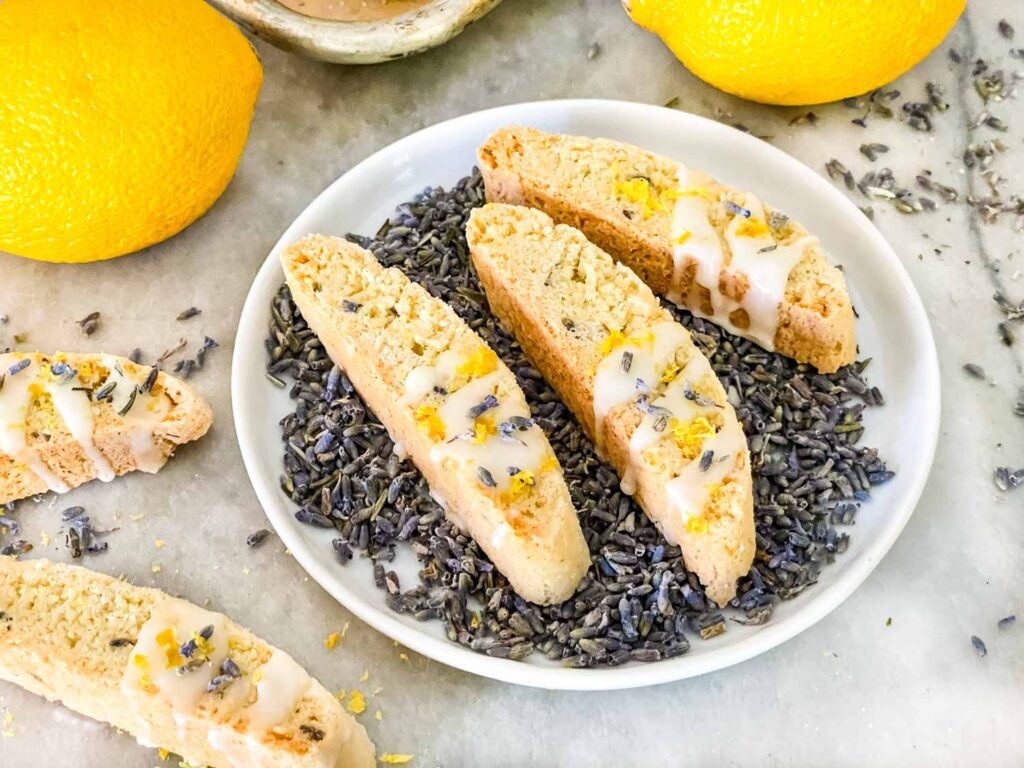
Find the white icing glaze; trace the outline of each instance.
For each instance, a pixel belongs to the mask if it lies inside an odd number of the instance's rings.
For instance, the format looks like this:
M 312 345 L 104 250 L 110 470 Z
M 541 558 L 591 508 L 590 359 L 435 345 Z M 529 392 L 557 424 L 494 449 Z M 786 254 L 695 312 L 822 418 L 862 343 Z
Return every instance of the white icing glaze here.
M 595 422 L 595 440 L 598 450 L 604 450 L 604 420 L 611 410 L 622 403 L 634 400 L 643 392 L 638 386 L 638 380 L 651 389 L 656 388 L 660 377 L 666 366 L 674 357 L 676 350 L 687 343 L 688 337 L 686 330 L 676 322 L 666 321 L 653 326 L 646 331 L 635 335 L 614 349 L 601 360 L 597 367 L 594 380 L 593 391 Z M 633 356 L 627 365 L 624 358 L 627 354 Z
M 705 471 L 701 469 L 701 460 L 695 460 L 689 463 L 678 476 L 667 483 L 666 490 L 670 506 L 685 524 L 691 517 L 700 515 L 708 502 L 711 489 L 726 478 L 735 468 L 737 459 L 747 448 L 745 436 L 737 421 L 728 419 L 724 427 L 705 441 L 702 447 L 704 452 L 711 450 L 714 454 L 710 467 Z
M 101 363 L 110 371 L 107 377 L 97 390 L 112 382 L 116 384 L 112 393 L 110 405 L 119 414 L 123 411 L 130 438 L 130 450 L 137 469 L 155 474 L 166 462 L 166 457 L 162 452 L 155 436 L 155 428 L 166 416 L 170 408 L 170 403 L 166 394 L 154 395 L 141 389 L 146 379 L 139 380 L 125 371 L 117 358 L 106 356 Z M 136 396 L 132 402 L 132 391 Z
M 73 376 L 58 377 L 46 382 L 45 387 L 51 398 L 56 412 L 60 415 L 71 434 L 95 468 L 98 479 L 104 482 L 114 480 L 115 472 L 105 456 L 96 446 L 93 440 L 94 424 L 93 404 L 88 392 L 84 390 L 80 377 L 76 371 Z
M 686 365 L 666 387 L 663 393 L 651 401 L 650 405 L 659 410 L 654 413 L 647 413 L 631 437 L 629 445 L 630 462 L 622 477 L 621 490 L 628 495 L 633 495 L 636 490 L 635 480 L 636 468 L 643 463 L 643 451 L 670 433 L 667 422 L 668 417 L 676 418 L 679 422 L 687 423 L 701 415 L 706 415 L 719 409 L 712 405 L 702 405 L 686 397 L 687 386 L 693 387 L 707 375 L 715 376 L 710 364 L 703 355 L 696 352 Z
M 155 692 L 179 715 L 190 715 L 206 692 L 209 682 L 219 673 L 220 665 L 228 657 L 228 642 L 224 616 L 200 608 L 182 600 L 167 598 L 155 606 L 150 617 L 142 627 L 130 657 L 122 683 L 123 691 L 135 697 L 141 692 Z M 176 653 L 178 648 L 208 626 L 213 626 L 213 632 L 208 641 L 208 653 L 199 653 L 193 657 L 206 659 L 198 668 L 180 674 L 178 668 L 188 660 Z
M 480 444 L 465 436 L 472 434 L 475 421 L 468 412 L 488 395 L 496 395 L 501 377 L 500 372 L 496 371 L 468 383 L 444 399 L 438 413 L 445 425 L 445 441 L 432 448 L 432 456 L 438 459 L 444 456 L 451 456 L 462 462 L 486 469 L 495 481 L 497 491 L 504 492 L 510 488 L 512 468 L 535 473 L 543 462 L 547 449 L 547 441 L 539 427 L 535 426 L 512 433 L 512 439 L 503 439 L 499 434 L 489 435 Z M 529 410 L 523 401 L 499 397 L 497 406 L 483 414 L 497 426 L 513 417 L 529 418 Z
M 512 531 L 512 527 L 505 522 L 501 522 L 495 529 L 491 537 L 491 546 L 497 549 L 502 547 L 506 538 Z
M 49 490 L 59 493 L 67 492 L 69 488 L 42 460 L 35 449 L 28 445 L 27 434 L 27 422 L 28 410 L 33 398 L 32 385 L 37 382 L 41 370 L 36 356 L 26 356 L 16 353 L 0 354 L 0 375 L 4 376 L 3 385 L 0 389 L 0 452 L 24 464 L 45 483 Z M 29 365 L 16 373 L 10 373 L 10 368 L 25 359 L 29 359 Z
M 491 433 L 500 425 L 514 418 L 529 419 L 529 409 L 522 397 L 498 396 L 503 374 L 501 368 L 470 380 L 451 392 L 458 367 L 467 358 L 450 350 L 441 355 L 435 366 L 421 366 L 411 371 L 406 378 L 402 402 L 411 406 L 424 402 L 434 406 L 444 430 L 444 437 L 431 448 L 430 459 L 438 463 L 447 457 L 480 470 L 485 470 L 494 483 L 490 487 L 502 494 L 512 486 L 512 475 L 519 471 L 537 473 L 549 452 L 547 441 L 541 429 L 533 423 L 525 429 L 517 429 L 506 435 Z M 489 397 L 493 397 L 498 404 L 474 416 L 473 410 Z M 478 437 L 474 429 L 480 419 L 490 425 L 489 432 Z M 458 524 L 451 511 L 446 508 L 446 512 Z
M 460 361 L 460 356 L 452 350 L 448 350 L 440 355 L 436 363 L 432 366 L 424 365 L 414 368 L 407 374 L 404 384 L 404 392 L 399 402 L 404 405 L 415 405 L 437 388 L 445 388 L 451 380 Z
M 185 739 L 193 725 L 197 707 L 204 696 L 210 697 L 203 707 L 209 723 L 207 738 L 216 749 L 226 743 L 229 728 L 236 730 L 240 722 L 252 748 L 258 747 L 263 734 L 284 722 L 313 683 L 312 679 L 288 654 L 275 649 L 266 663 L 234 680 L 216 694 L 209 694 L 208 685 L 221 673 L 221 666 L 230 653 L 225 617 L 174 598 L 166 598 L 154 607 L 150 617 L 141 628 L 121 682 L 122 689 L 129 700 L 144 696 L 157 695 L 171 708 L 180 739 Z M 181 645 L 196 637 L 208 626 L 213 628 L 212 634 L 190 657 L 197 662 L 196 668 L 180 671 L 189 660 L 180 654 Z M 329 765 L 335 739 L 330 738 L 318 751 L 326 753 Z
M 780 244 L 768 227 L 762 202 L 754 194 L 745 193 L 742 200 L 733 201 L 750 211 L 749 219 L 737 214 L 726 226 L 723 239 L 710 221 L 710 201 L 700 194 L 684 194 L 700 185 L 699 180 L 692 184 L 686 166 L 679 164 L 679 188 L 684 192 L 675 202 L 670 233 L 673 250 L 674 278 L 668 298 L 678 304 L 687 304 L 694 313 L 713 321 L 733 333 L 752 340 L 769 350 L 773 350 L 781 305 L 790 273 L 816 239 L 808 236 L 789 244 Z M 705 315 L 696 301 L 686 302 L 679 290 L 685 268 L 690 263 L 697 264 L 696 283 L 709 291 L 712 314 Z M 723 274 L 730 276 L 746 276 L 748 287 L 739 303 L 719 290 Z M 730 313 L 742 308 L 750 321 L 746 329 L 737 328 L 730 318 Z M 731 257 L 726 264 L 726 246 Z M 753 230 L 753 234 L 740 229 Z
M 275 648 L 269 660 L 253 673 L 257 695 L 256 701 L 241 711 L 241 715 L 248 721 L 250 734 L 263 732 L 271 729 L 282 722 L 293 712 L 303 695 L 312 683 L 312 678 L 286 653 Z

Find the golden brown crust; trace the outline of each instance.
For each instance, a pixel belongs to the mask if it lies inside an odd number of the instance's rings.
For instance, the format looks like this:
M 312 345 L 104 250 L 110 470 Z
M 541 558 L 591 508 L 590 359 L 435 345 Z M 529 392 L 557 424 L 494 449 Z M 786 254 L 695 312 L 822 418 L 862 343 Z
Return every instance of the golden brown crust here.
M 490 204 L 473 212 L 466 228 L 472 259 L 487 294 L 491 311 L 513 332 L 529 359 L 552 385 L 591 438 L 595 442 L 594 371 L 602 358 L 601 345 L 611 329 L 632 335 L 673 319 L 646 285 L 624 265 L 615 262 L 574 228 L 556 224 L 545 213 L 524 207 Z M 631 468 L 636 471 L 637 500 L 670 541 L 680 545 L 688 568 L 698 574 L 712 598 L 722 605 L 735 595 L 735 580 L 749 571 L 755 549 L 750 466 L 745 448 L 720 497 L 708 505 L 703 514 L 709 525 L 706 532 L 692 532 L 671 510 L 665 486 L 689 461 L 671 440 L 662 440 L 644 452 L 646 462 L 638 468 L 630 458 L 629 442 L 642 418 L 635 406 L 623 402 L 604 417 L 604 451 L 606 459 L 622 476 Z M 698 384 L 716 402 L 727 403 L 720 418 L 736 423 L 734 413 L 717 378 L 711 375 Z M 701 354 L 687 337 L 680 362 Z
M 492 134 L 477 152 L 488 200 L 538 208 L 559 222 L 580 230 L 595 244 L 635 271 L 659 296 L 673 293 L 674 263 L 670 233 L 671 215 L 668 210 L 647 211 L 645 216 L 616 202 L 612 189 L 615 183 L 614 166 L 650 178 L 655 185 L 667 189 L 676 185 L 677 163 L 632 146 L 608 140 L 550 134 L 529 128 L 509 127 Z M 856 359 L 856 344 L 853 309 L 842 273 L 829 263 L 820 247 L 814 244 L 789 276 L 774 343 L 777 352 L 811 364 L 824 373 L 832 372 Z M 679 288 L 686 302 L 693 301 L 692 271 Z M 806 234 L 801 226 L 792 221 L 793 232 Z M 742 297 L 742 288 L 732 291 Z
M 481 488 L 474 470 L 451 458 L 431 456 L 435 444 L 415 423 L 412 406 L 402 403 L 407 373 L 417 366 L 434 364 L 444 351 L 470 352 L 487 346 L 447 305 L 435 298 L 396 269 L 383 269 L 371 253 L 339 238 L 311 235 L 286 250 L 281 258 L 294 301 L 335 362 L 344 369 L 359 393 L 424 475 L 433 491 L 443 498 L 449 515 L 472 535 L 523 598 L 541 604 L 560 602 L 572 595 L 591 561 L 560 467 L 536 474 L 536 484 L 530 492 L 507 503 Z M 521 402 L 526 410 L 525 399 L 511 371 L 499 361 L 500 382 L 497 394 L 501 401 Z M 345 299 L 360 305 L 358 311 L 346 312 L 342 309 Z

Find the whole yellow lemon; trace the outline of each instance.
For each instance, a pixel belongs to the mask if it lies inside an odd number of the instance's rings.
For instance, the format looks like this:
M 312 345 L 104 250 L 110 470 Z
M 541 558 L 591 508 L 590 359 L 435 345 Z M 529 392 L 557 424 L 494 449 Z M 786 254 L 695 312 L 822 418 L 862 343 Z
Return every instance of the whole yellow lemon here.
M 205 213 L 229 183 L 244 147 L 262 77 L 261 65 L 251 45 L 231 22 L 200 0 L 0 0 L 0 249 L 29 258 L 60 262 L 83 262 L 122 256 L 172 236 Z
M 918 63 L 941 42 L 965 7 L 966 0 L 622 0 L 627 13 L 638 25 L 655 33 L 694 74 L 719 89 L 758 102 L 787 105 L 822 103 L 861 94 L 891 81 Z

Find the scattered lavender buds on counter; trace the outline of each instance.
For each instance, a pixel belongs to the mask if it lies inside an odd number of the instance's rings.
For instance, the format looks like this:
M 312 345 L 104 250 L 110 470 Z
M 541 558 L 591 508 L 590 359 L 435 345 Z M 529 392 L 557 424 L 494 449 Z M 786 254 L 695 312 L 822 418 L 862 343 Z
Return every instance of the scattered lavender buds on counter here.
M 997 624 L 999 630 L 1006 630 L 1012 627 L 1016 621 L 1016 615 L 1011 614 L 999 620 Z
M 194 306 L 186 309 L 179 313 L 176 318 L 177 321 L 184 321 L 201 314 L 201 310 Z
M 984 642 L 979 637 L 972 635 L 971 638 L 971 643 L 979 657 L 985 657 L 987 654 L 987 648 Z
M 246 539 L 246 545 L 251 548 L 257 548 L 263 544 L 266 539 L 270 536 L 271 532 L 267 529 L 260 529 L 249 534 Z
M 104 541 L 97 541 L 97 538 L 113 531 L 97 531 L 92 526 L 89 517 L 84 514 L 85 510 L 80 506 L 74 506 L 61 511 L 61 521 L 67 524 L 65 543 L 74 559 L 80 558 L 85 554 L 97 554 L 106 551 L 109 545 Z
M 979 365 L 972 363 L 963 364 L 963 370 L 971 377 L 980 380 L 985 380 L 986 376 L 984 369 Z
M 82 319 L 77 321 L 84 335 L 89 336 L 93 334 L 97 330 L 100 316 L 100 312 L 94 311 Z
M 999 490 L 1004 491 L 1016 488 L 1024 482 L 1024 468 L 1013 471 L 1005 467 L 997 467 L 994 472 L 994 482 Z
M 889 151 L 888 145 L 877 143 L 860 144 L 860 152 L 866 156 L 872 162 L 876 160 L 878 155 Z
M 194 358 L 184 358 L 175 363 L 174 372 L 184 379 L 188 379 L 194 371 L 203 369 L 206 361 L 206 357 L 209 351 L 219 346 L 215 340 L 207 335 L 198 349 Z M 184 346 L 183 342 L 179 348 Z
M 29 552 L 34 548 L 31 544 L 24 540 L 18 540 L 4 546 L 0 551 L 0 556 L 19 556 Z
M 187 345 L 187 341 L 183 338 L 180 338 L 178 343 L 173 347 L 167 349 L 161 354 L 157 361 L 157 365 L 161 365 L 172 357 L 185 349 Z

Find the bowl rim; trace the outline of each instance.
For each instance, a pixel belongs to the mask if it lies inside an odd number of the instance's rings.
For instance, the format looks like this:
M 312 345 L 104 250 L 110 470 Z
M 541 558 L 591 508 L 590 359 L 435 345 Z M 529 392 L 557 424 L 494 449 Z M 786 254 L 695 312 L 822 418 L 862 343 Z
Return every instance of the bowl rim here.
M 430 0 L 422 7 L 389 19 L 374 21 L 350 21 L 323 19 L 306 15 L 285 6 L 275 0 L 210 0 L 221 10 L 249 28 L 254 34 L 286 49 L 298 50 L 316 58 L 334 63 L 355 64 L 371 64 L 410 56 L 440 45 L 461 33 L 466 26 L 484 16 L 499 4 L 502 0 Z
M 666 683 L 718 670 L 757 656 L 804 631 L 836 608 L 867 578 L 900 535 L 920 499 L 934 459 L 940 427 L 941 388 L 936 343 L 922 302 L 895 251 L 852 201 L 816 173 L 780 149 L 733 128 L 704 117 L 652 105 L 601 99 L 565 99 L 521 103 L 480 110 L 436 123 L 389 144 L 350 168 L 309 203 L 279 238 L 261 266 L 249 290 L 241 313 L 232 359 L 231 392 L 235 429 L 247 474 L 267 517 L 298 562 L 327 592 L 367 624 L 418 653 L 467 672 L 515 684 L 554 690 L 614 690 Z M 774 153 L 780 161 L 796 165 L 815 193 L 845 211 L 887 260 L 903 294 L 910 303 L 906 310 L 914 322 L 908 332 L 915 338 L 924 386 L 915 392 L 928 419 L 921 427 L 921 443 L 925 449 L 916 462 L 899 467 L 906 490 L 887 511 L 889 518 L 874 540 L 828 585 L 817 585 L 813 595 L 792 615 L 760 627 L 756 634 L 731 644 L 658 662 L 607 668 L 581 669 L 542 666 L 484 656 L 445 639 L 432 637 L 400 622 L 382 602 L 374 606 L 341 583 L 300 535 L 289 511 L 281 509 L 275 497 L 276 478 L 260 477 L 250 414 L 260 411 L 247 393 L 245 372 L 253 355 L 264 355 L 262 312 L 284 277 L 278 259 L 281 249 L 306 233 L 300 225 L 305 215 L 354 174 L 361 173 L 423 142 L 443 140 L 445 133 L 465 122 L 488 122 L 507 114 L 506 125 L 530 123 L 536 112 L 572 110 L 635 110 L 634 118 L 672 113 L 683 131 L 689 125 L 722 132 L 737 143 L 737 149 L 759 145 L 758 151 Z

